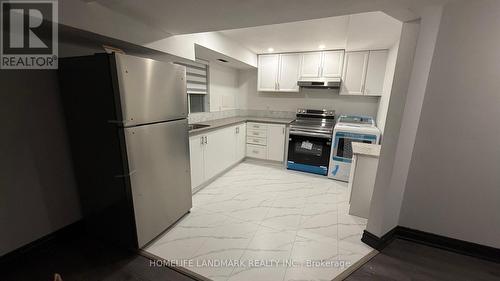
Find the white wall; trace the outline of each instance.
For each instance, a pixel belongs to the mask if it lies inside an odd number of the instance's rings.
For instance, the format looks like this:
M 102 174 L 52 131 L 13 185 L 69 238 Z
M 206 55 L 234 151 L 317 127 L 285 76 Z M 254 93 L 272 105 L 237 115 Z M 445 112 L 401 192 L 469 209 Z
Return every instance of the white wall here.
M 420 21 L 403 24 L 403 31 L 398 53 L 394 79 L 385 128 L 384 137 L 370 211 L 367 230 L 376 235 L 381 236 L 397 226 L 407 177 L 415 140 L 415 136 L 420 117 L 420 112 L 424 96 L 434 51 L 441 18 L 441 7 L 429 7 L 422 11 L 422 17 Z
M 476 1 L 462 1 L 445 6 L 423 107 L 399 221 L 404 226 L 472 242 L 500 248 L 500 116 L 499 74 L 500 70 L 500 34 L 496 31 L 500 25 L 500 2 L 493 0 L 480 0 Z
M 342 96 L 332 90 L 318 89 L 303 89 L 298 93 L 266 93 L 257 91 L 257 69 L 250 70 L 240 70 L 239 83 L 240 90 L 243 97 L 241 103 L 246 109 L 282 111 L 294 111 L 298 108 L 327 109 L 335 109 L 337 114 L 360 114 L 376 116 L 377 112 L 379 97 Z
M 390 99 L 395 69 L 399 45 L 399 40 L 395 45 L 390 48 L 387 59 L 386 70 L 384 81 L 383 90 L 383 94 L 380 98 L 377 114 L 377 120 L 376 120 L 378 128 L 381 130 L 382 136 L 384 132 L 385 128 L 386 119 L 389 106 Z
M 215 63 L 210 63 L 209 68 L 209 82 L 210 104 L 210 112 L 236 109 L 240 108 L 239 104 L 240 94 L 239 96 L 238 77 L 238 70 Z
M 195 43 L 204 47 L 223 54 L 233 58 L 254 67 L 257 67 L 257 55 L 229 38 L 218 32 L 203 32 L 205 33 L 200 33 L 181 35 L 177 35 L 153 42 L 144 45 L 147 47 L 191 60 L 195 60 Z

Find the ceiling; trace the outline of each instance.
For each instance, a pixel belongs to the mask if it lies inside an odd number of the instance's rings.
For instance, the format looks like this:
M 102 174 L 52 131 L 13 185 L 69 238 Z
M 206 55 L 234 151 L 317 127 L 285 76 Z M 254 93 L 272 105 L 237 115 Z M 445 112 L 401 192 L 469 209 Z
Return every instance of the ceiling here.
M 257 54 L 263 53 L 267 53 L 268 48 L 273 48 L 275 52 L 311 51 L 318 50 L 320 45 L 325 49 L 338 49 L 355 50 L 378 49 L 390 48 L 399 40 L 402 23 L 395 19 L 381 12 L 371 12 L 347 16 L 342 16 L 295 22 L 221 31 L 221 33 Z
M 82 0 L 80 1 L 96 3 L 116 12 L 120 13 L 145 24 L 171 34 L 183 34 L 210 31 L 214 31 L 306 20 L 374 11 L 382 11 L 402 21 L 416 19 L 423 7 L 430 5 L 439 5 L 451 0 L 318 0 L 313 1 L 295 0 L 253 0 L 249 1 L 219 0 L 202 1 L 196 0 L 170 1 L 160 0 Z

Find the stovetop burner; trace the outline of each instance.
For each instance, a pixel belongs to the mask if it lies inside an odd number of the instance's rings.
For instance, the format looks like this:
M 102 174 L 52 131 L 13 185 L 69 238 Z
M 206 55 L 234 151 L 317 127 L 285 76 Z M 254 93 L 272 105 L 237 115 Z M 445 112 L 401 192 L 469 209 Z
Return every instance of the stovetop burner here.
M 296 115 L 297 119 L 291 123 L 290 128 L 290 133 L 299 132 L 318 133 L 328 135 L 332 135 L 335 122 L 335 111 L 331 110 L 320 110 L 302 109 L 298 109 Z

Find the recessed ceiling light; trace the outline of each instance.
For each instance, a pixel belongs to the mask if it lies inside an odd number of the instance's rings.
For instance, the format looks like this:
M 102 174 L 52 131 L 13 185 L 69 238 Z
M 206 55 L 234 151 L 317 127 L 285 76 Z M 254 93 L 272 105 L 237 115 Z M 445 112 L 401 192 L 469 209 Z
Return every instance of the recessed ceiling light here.
M 266 50 L 269 52 L 273 52 L 274 50 L 275 49 L 271 47 Z
M 323 44 L 321 44 L 317 47 L 320 49 L 324 49 L 327 47 Z

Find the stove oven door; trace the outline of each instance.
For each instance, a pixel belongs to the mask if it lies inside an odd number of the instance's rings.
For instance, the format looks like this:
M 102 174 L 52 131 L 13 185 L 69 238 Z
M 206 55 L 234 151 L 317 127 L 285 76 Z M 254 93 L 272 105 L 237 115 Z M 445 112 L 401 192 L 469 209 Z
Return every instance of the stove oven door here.
M 323 175 L 327 175 L 331 146 L 331 137 L 326 135 L 320 134 L 308 133 L 290 132 L 289 138 L 288 155 L 287 168 L 290 169 L 313 173 Z

